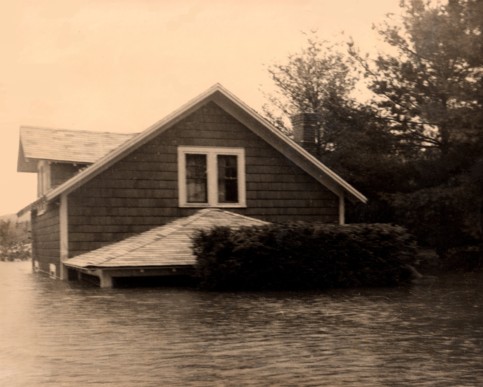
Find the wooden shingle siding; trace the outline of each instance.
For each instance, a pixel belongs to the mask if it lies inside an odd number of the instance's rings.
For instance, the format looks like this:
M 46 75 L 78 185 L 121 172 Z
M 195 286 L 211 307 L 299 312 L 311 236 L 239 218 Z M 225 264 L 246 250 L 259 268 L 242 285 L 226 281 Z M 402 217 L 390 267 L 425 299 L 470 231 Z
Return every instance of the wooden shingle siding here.
M 192 215 L 197 208 L 178 208 L 178 177 L 177 156 L 178 146 L 236 147 L 245 149 L 246 170 L 247 208 L 229 209 L 234 212 L 272 222 L 291 220 L 321 221 L 333 223 L 338 222 L 338 197 L 332 193 L 214 103 L 210 102 L 146 144 L 137 149 L 69 195 L 69 255 L 72 257 L 175 220 L 180 217 Z
M 55 203 L 51 203 L 48 207 L 45 212 L 40 215 L 32 214 L 32 251 L 33 259 L 39 262 L 39 267 L 41 271 L 49 273 L 49 263 L 57 264 L 57 273 L 60 273 L 59 269 L 60 245 L 59 222 L 59 206 Z
M 50 174 L 51 178 L 51 188 L 54 188 L 59 185 L 66 181 L 76 174 L 82 168 L 86 165 L 76 165 L 68 163 L 52 163 L 50 166 L 51 170 Z

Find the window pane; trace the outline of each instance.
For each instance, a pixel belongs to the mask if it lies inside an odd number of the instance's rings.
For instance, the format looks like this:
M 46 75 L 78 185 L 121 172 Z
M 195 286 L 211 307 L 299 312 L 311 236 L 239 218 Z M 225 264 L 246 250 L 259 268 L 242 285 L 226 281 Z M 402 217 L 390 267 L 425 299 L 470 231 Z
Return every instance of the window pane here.
M 237 156 L 231 155 L 217 155 L 218 169 L 218 199 L 219 203 L 238 203 L 238 173 Z
M 186 179 L 187 203 L 207 203 L 207 160 L 206 155 L 192 154 L 186 154 Z

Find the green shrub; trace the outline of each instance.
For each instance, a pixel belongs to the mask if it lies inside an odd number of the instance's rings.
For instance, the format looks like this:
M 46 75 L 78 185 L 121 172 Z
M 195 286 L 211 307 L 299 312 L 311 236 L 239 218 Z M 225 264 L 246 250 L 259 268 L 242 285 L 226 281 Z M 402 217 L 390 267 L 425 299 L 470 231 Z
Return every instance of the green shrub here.
M 225 227 L 216 227 L 208 231 L 198 231 L 193 240 L 193 251 L 197 258 L 197 272 L 200 278 L 201 287 L 208 289 L 226 290 L 295 289 L 316 289 L 336 287 L 379 286 L 393 286 L 409 280 L 411 273 L 406 265 L 414 263 L 416 247 L 412 237 L 402 227 L 383 224 L 335 225 L 299 223 L 286 223 L 242 228 L 235 230 Z

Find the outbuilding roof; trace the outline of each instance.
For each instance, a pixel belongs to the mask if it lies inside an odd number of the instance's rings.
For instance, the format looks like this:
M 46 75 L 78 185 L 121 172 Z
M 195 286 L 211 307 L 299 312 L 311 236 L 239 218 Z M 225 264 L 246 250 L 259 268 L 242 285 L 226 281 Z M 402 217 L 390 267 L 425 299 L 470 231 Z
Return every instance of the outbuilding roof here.
M 135 133 L 94 132 L 90 131 L 45 128 L 28 126 L 22 126 L 20 129 L 20 140 L 18 170 L 20 172 L 36 172 L 36 160 L 44 160 L 62 162 L 92 164 L 135 135 Z
M 203 209 L 188 217 L 178 219 L 166 225 L 154 228 L 148 231 L 75 257 L 64 262 L 68 267 L 89 269 L 100 268 L 146 268 L 182 266 L 196 264 L 196 259 L 192 251 L 192 236 L 196 230 L 207 230 L 216 226 L 228 226 L 234 229 L 245 226 L 263 225 L 268 223 L 263 221 L 231 212 L 217 209 Z

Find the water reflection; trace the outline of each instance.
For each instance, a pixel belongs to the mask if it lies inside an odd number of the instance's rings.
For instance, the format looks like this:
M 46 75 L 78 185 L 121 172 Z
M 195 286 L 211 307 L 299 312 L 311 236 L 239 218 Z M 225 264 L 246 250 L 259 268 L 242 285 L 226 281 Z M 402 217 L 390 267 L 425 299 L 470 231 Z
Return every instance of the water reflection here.
M 67 284 L 30 274 L 29 263 L 0 263 L 0 349 L 0 386 L 84 386 L 89 384 L 120 386 L 204 386 L 277 385 L 286 386 L 355 385 L 359 386 L 442 385 L 474 386 L 483 384 L 482 274 L 443 278 L 431 285 L 394 289 L 337 290 L 329 292 L 301 293 L 209 293 L 186 289 L 165 288 L 104 290 Z

